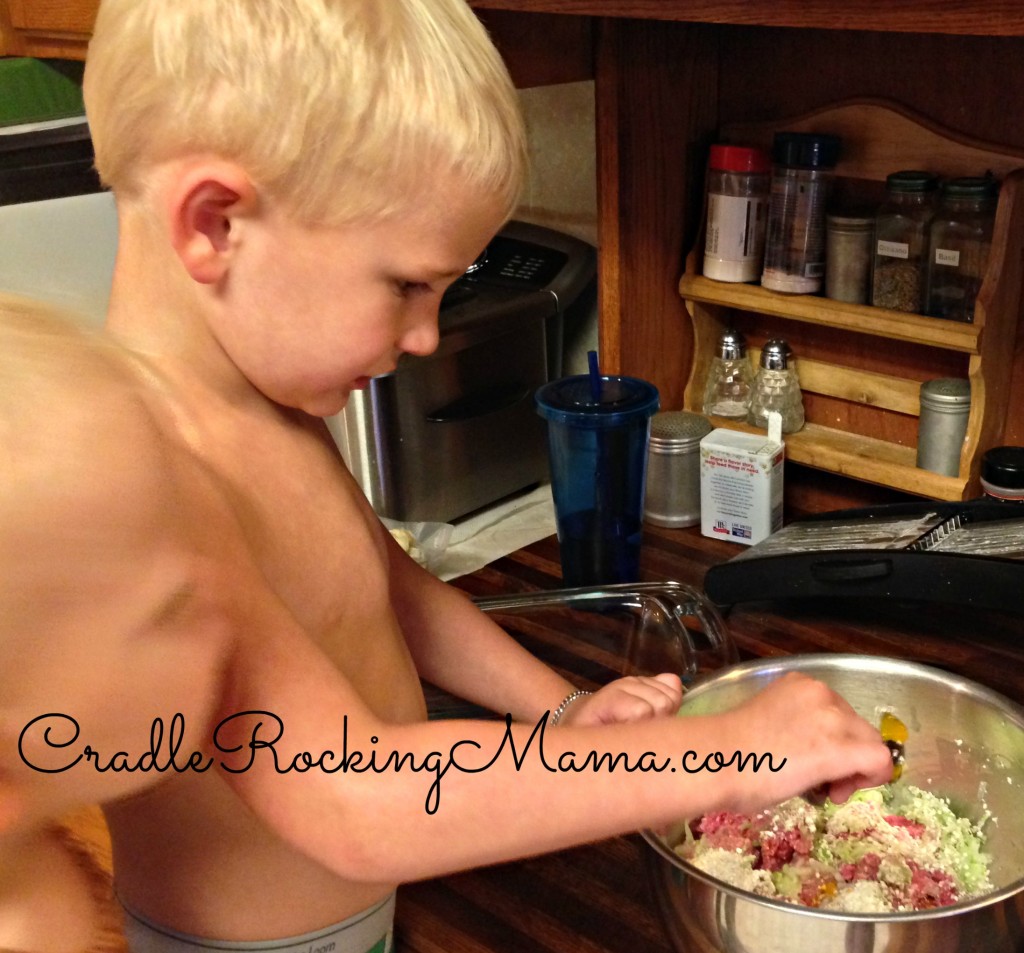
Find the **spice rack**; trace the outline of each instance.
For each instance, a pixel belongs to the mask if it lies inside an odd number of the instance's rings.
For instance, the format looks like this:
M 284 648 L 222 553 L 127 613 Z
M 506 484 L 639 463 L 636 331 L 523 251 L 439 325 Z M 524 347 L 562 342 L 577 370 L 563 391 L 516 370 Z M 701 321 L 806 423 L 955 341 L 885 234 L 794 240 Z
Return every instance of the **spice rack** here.
M 810 398 L 808 421 L 800 432 L 785 435 L 788 460 L 920 496 L 952 502 L 980 493 L 979 472 L 982 451 L 1000 443 L 1005 426 L 1024 268 L 1024 156 L 991 144 L 963 139 L 894 103 L 877 100 L 848 101 L 781 122 L 730 125 L 721 129 L 720 142 L 769 148 L 776 130 L 834 133 L 843 139 L 843 153 L 836 171 L 839 185 L 850 189 L 882 183 L 891 171 L 926 168 L 945 177 L 976 175 L 990 169 L 1002 182 L 990 253 L 972 324 L 840 302 L 814 295 L 786 295 L 754 285 L 718 282 L 702 276 L 703 235 L 691 251 L 678 287 L 694 327 L 694 358 L 684 396 L 685 409 L 700 411 L 708 367 L 718 335 L 744 315 L 783 338 L 797 325 L 832 329 L 846 341 L 873 339 L 873 345 L 897 354 L 902 346 L 960 354 L 972 389 L 971 407 L 957 477 L 944 476 L 916 467 L 916 440 L 893 439 L 884 423 L 855 432 L 839 413 L 817 420 L 812 409 L 816 394 L 830 407 L 849 405 L 910 419 L 920 416 L 919 390 L 922 380 L 949 373 L 917 373 L 906 377 L 870 369 L 857 358 L 862 349 L 850 348 L 850 364 L 796 352 L 801 388 Z M 756 432 L 755 427 L 712 417 L 714 426 Z M 750 348 L 751 361 L 757 362 L 756 348 Z

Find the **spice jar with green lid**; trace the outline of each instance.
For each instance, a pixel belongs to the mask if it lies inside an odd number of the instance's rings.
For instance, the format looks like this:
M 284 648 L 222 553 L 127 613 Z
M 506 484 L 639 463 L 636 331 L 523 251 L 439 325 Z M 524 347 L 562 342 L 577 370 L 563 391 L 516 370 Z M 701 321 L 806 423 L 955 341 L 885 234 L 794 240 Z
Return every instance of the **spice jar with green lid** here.
M 886 179 L 886 197 L 875 217 L 875 241 L 871 303 L 875 306 L 904 312 L 919 313 L 923 312 L 926 265 L 930 224 L 935 213 L 938 179 L 932 173 L 912 170 L 892 173 Z
M 926 315 L 967 322 L 973 321 L 976 299 L 984 278 L 991 244 L 998 189 L 996 182 L 991 178 L 965 177 L 950 180 L 944 185 L 939 209 L 930 227 L 930 252 L 928 257 Z

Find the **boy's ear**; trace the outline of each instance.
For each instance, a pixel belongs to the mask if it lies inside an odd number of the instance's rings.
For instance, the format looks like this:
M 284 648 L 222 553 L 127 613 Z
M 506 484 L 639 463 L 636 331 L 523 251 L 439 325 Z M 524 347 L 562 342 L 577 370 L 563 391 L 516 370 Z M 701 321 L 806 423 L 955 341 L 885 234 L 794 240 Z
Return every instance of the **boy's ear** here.
M 212 159 L 192 163 L 176 181 L 170 195 L 170 238 L 175 251 L 189 274 L 195 281 L 205 284 L 216 284 L 226 274 L 238 245 L 242 221 L 256 212 L 258 200 L 257 190 L 244 170 L 235 163 Z

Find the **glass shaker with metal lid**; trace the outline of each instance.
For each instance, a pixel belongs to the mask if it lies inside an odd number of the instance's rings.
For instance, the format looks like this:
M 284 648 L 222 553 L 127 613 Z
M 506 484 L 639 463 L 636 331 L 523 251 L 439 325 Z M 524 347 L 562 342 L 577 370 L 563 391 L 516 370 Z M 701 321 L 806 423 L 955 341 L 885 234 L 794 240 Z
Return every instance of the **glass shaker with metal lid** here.
M 709 366 L 702 407 L 705 414 L 736 420 L 746 420 L 749 408 L 752 384 L 754 375 L 747 354 L 747 343 L 742 333 L 729 329 L 722 334 L 717 344 L 716 351 Z
M 889 174 L 886 181 L 886 198 L 876 214 L 872 296 L 871 303 L 877 307 L 913 313 L 922 313 L 924 308 L 924 288 L 930 224 L 935 212 L 938 178 L 931 173 L 920 171 L 903 171 Z
M 785 434 L 799 431 L 805 423 L 805 417 L 801 390 L 791 351 L 786 341 L 779 339 L 768 340 L 763 348 L 752 392 L 748 421 L 751 425 L 767 428 L 769 412 L 778 411 L 782 418 L 782 429 Z

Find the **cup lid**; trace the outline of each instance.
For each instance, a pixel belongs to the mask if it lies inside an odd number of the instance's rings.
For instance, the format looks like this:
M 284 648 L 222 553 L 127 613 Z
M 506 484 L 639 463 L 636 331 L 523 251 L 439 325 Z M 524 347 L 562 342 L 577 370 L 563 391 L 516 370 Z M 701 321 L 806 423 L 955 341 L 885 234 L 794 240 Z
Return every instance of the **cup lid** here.
M 604 374 L 600 378 L 600 393 L 595 401 L 590 375 L 576 375 L 551 382 L 539 388 L 535 395 L 537 412 L 547 420 L 588 429 L 602 429 L 621 425 L 639 416 L 650 417 L 659 409 L 659 393 L 654 385 L 642 379 Z

